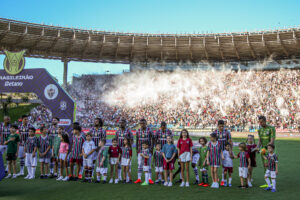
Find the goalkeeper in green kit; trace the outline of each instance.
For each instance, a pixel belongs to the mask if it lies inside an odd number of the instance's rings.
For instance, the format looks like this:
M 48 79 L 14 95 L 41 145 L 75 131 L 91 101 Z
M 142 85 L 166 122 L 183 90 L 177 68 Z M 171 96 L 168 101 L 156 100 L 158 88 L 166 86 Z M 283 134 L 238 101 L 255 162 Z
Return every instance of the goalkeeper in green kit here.
M 275 145 L 276 132 L 275 127 L 272 126 L 267 124 L 266 121 L 266 117 L 264 116 L 259 116 L 259 121 L 260 127 L 258 131 L 258 135 L 259 139 L 257 147 L 261 149 L 260 150 L 264 171 L 266 171 L 268 161 L 264 159 L 264 156 L 268 153 L 267 150 L 267 145 L 270 144 Z M 263 187 L 268 187 L 268 185 L 263 185 L 259 187 L 265 188 Z

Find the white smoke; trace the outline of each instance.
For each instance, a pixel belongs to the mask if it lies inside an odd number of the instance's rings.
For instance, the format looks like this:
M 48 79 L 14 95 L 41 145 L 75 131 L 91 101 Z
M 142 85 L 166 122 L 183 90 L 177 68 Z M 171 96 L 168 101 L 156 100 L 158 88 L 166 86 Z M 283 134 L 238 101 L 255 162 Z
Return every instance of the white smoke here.
M 300 108 L 300 95 L 299 84 L 300 70 L 282 70 L 274 72 L 254 71 L 232 71 L 224 68 L 220 71 L 213 70 L 197 71 L 186 71 L 178 70 L 171 72 L 144 71 L 125 74 L 116 78 L 112 84 L 114 89 L 108 91 L 103 94 L 102 100 L 109 105 L 131 109 L 136 107 L 156 104 L 160 104 L 166 112 L 170 109 L 177 109 L 179 105 L 185 105 L 191 108 L 195 112 L 201 114 L 202 110 L 211 106 L 215 108 L 222 116 L 227 116 L 234 110 L 243 109 L 244 114 L 251 113 L 255 113 L 256 115 L 263 114 L 277 113 L 281 116 L 288 116 L 290 106 L 294 106 L 296 110 Z M 266 102 L 271 103 L 266 106 Z

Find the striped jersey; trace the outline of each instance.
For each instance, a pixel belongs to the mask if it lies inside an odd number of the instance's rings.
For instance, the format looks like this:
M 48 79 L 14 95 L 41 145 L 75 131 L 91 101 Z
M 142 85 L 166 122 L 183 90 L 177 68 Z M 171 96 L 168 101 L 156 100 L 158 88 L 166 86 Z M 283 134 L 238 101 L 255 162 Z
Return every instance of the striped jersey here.
M 172 137 L 173 135 L 171 131 L 172 130 L 167 129 L 164 131 L 161 129 L 159 129 L 155 134 L 155 139 L 157 143 L 161 144 L 161 149 L 163 146 L 163 145 L 167 143 L 167 136 L 171 136 Z
M 26 142 L 25 143 L 26 152 L 24 153 L 33 153 L 35 147 L 36 148 L 38 144 L 38 140 L 35 136 L 33 137 L 28 137 Z
M 98 147 L 99 143 L 102 139 L 106 139 L 106 133 L 105 129 L 101 127 L 97 128 L 96 127 L 92 127 L 90 130 L 90 131 L 92 134 L 92 139 L 94 142 L 96 147 Z
M 21 147 L 22 146 L 24 145 L 26 141 L 29 136 L 29 128 L 30 128 L 34 127 L 30 124 L 29 123 L 25 125 L 22 123 L 19 127 L 20 143 Z
M 148 128 L 146 128 L 146 130 L 139 129 L 136 133 L 136 140 L 137 152 L 140 153 L 142 152 L 142 146 L 143 142 L 147 141 L 151 150 L 152 148 L 152 140 L 153 136 L 152 131 Z
M 245 152 L 246 151 L 242 152 L 239 152 L 237 156 L 239 158 L 240 162 L 239 167 L 248 167 L 248 160 L 250 157 L 248 153 L 249 152 Z
M 155 151 L 154 155 L 152 156 L 154 156 L 155 166 L 156 167 L 162 167 L 163 165 L 163 153 L 160 151 Z
M 61 136 L 60 138 L 57 134 L 56 137 L 55 135 L 52 141 L 53 151 L 54 157 L 57 156 L 58 156 L 59 152 L 60 145 L 61 141 Z
M 218 142 L 220 143 L 222 151 L 223 150 L 225 149 L 226 142 L 227 144 L 228 142 L 231 138 L 231 134 L 229 130 L 224 128 L 222 132 L 221 133 L 218 129 L 213 132 L 216 133 L 218 137 Z
M 98 153 L 97 158 L 97 167 L 102 168 L 107 168 L 108 166 L 108 148 L 104 146 L 104 147 L 101 148 Z M 105 157 L 105 159 L 103 163 L 103 166 L 100 166 L 101 162 L 104 157 Z
M 4 143 L 7 139 L 8 135 L 9 137 L 10 131 L 10 124 L 6 125 L 3 123 L 1 124 L 0 125 L 0 145 L 4 145 Z
M 41 134 L 41 136 L 39 136 L 38 141 L 38 147 L 40 152 L 42 153 L 46 152 L 47 148 L 52 146 L 51 140 L 49 136 L 47 134 L 44 138 Z M 50 151 L 47 152 L 50 153 Z
M 71 153 L 70 158 L 76 159 L 80 159 L 81 158 L 80 154 L 82 154 L 82 147 L 85 140 L 84 139 L 82 136 L 73 136 L 72 141 L 72 149 Z
M 124 131 L 120 129 L 116 132 L 116 135 L 115 135 L 118 142 L 118 145 L 121 147 L 125 146 L 124 145 L 124 139 L 126 138 L 130 140 L 133 140 L 133 135 L 131 131 L 129 131 L 131 130 L 126 128 Z
M 276 163 L 278 163 L 278 158 L 276 154 L 275 153 L 271 154 L 270 153 L 265 157 L 267 157 L 268 163 L 268 170 L 272 171 L 276 171 Z
M 148 156 L 150 157 L 148 158 L 144 158 L 144 166 L 150 166 L 151 164 L 151 156 L 150 158 L 151 154 L 149 149 L 143 149 L 142 152 L 143 155 Z
M 209 161 L 211 166 L 218 166 L 220 165 L 221 157 L 222 148 L 221 147 L 221 143 L 218 141 L 214 144 L 211 142 L 208 143 L 208 149 L 207 149 L 209 152 Z
M 129 147 L 122 147 L 122 158 L 129 159 L 131 156 L 132 158 L 132 149 Z
M 48 131 L 48 135 L 49 135 L 53 143 L 54 137 L 58 135 L 58 126 L 56 126 L 52 125 L 49 129 Z

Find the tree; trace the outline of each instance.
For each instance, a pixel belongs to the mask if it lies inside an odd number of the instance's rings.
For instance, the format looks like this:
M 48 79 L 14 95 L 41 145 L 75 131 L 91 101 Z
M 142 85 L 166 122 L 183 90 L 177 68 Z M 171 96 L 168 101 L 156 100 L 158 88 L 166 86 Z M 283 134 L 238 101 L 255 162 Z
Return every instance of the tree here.
M 7 97 L 5 103 L 4 101 L 2 102 L 3 108 L 3 113 L 4 115 L 8 115 L 8 106 L 11 102 L 12 104 L 12 98 L 13 97 L 9 96 Z

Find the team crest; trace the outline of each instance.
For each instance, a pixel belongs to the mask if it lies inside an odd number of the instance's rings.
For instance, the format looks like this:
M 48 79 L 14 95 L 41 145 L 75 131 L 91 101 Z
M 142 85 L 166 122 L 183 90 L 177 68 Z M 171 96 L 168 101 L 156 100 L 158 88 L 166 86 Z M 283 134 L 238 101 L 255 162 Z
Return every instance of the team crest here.
M 48 100 L 52 100 L 56 98 L 58 94 L 58 90 L 57 86 L 53 84 L 50 84 L 46 86 L 44 90 L 44 94 L 45 96 Z
M 67 106 L 67 102 L 65 101 L 61 101 L 60 104 L 60 109 L 62 110 L 66 110 Z
M 4 60 L 4 61 L 3 65 L 6 72 L 11 75 L 16 75 L 22 71 L 24 67 L 25 63 L 24 55 L 25 51 L 25 50 L 18 52 L 10 52 L 5 50 L 4 52 L 6 56 Z

